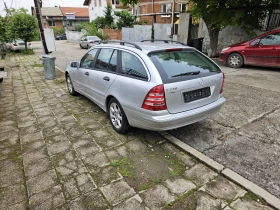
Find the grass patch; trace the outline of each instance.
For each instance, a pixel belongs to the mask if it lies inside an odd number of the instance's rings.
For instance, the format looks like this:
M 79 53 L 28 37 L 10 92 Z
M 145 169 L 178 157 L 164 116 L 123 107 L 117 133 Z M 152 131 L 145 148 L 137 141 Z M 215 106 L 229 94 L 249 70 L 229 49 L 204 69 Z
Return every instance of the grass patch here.
M 263 204 L 267 204 L 265 200 L 262 198 L 261 198 L 253 193 L 249 191 L 242 197 L 247 200 L 251 200 L 262 203 Z
M 173 177 L 181 174 L 184 173 L 185 169 L 185 165 L 180 161 L 178 161 L 177 157 L 175 155 L 171 154 L 165 154 L 165 156 L 163 157 L 165 157 L 164 161 L 169 164 L 170 175 Z
M 22 51 L 21 49 L 21 54 L 26 55 L 31 55 L 35 54 L 33 50 L 31 49 L 23 49 Z
M 58 85 L 61 84 L 66 83 L 66 80 L 63 78 L 58 78 L 60 79 L 55 79 L 54 82 L 54 84 Z
M 159 184 L 163 181 L 159 178 L 156 179 L 149 183 L 144 185 L 139 188 L 140 191 L 148 189 L 152 187 L 157 184 Z
M 120 161 L 116 161 L 112 162 L 111 163 L 110 165 L 114 167 L 117 167 L 117 171 L 124 177 L 125 177 L 131 178 L 133 175 L 133 167 L 129 160 L 126 158 L 121 159 Z
M 35 64 L 31 67 L 43 67 L 43 64 Z

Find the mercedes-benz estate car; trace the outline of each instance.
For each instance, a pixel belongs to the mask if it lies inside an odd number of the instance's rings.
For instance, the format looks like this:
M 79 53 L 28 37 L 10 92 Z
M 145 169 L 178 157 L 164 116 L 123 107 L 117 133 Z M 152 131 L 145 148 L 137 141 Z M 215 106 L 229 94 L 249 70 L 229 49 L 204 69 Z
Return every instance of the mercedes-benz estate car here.
M 125 133 L 130 126 L 156 131 L 173 129 L 197 122 L 209 117 L 219 111 L 226 100 L 223 96 L 224 79 L 224 75 L 218 65 L 206 56 L 195 49 L 177 42 L 159 41 L 146 41 L 141 43 L 109 42 L 100 44 L 93 47 L 83 56 L 79 62 L 73 62 L 67 68 L 65 74 L 69 93 L 73 95 L 79 93 L 87 97 L 108 113 L 112 125 L 115 131 L 119 133 Z

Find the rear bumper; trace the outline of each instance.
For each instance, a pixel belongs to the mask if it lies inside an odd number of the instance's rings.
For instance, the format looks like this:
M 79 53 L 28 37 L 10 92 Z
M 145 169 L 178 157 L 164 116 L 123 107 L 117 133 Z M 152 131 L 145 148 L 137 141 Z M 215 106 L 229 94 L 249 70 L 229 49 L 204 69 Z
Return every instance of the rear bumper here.
M 202 107 L 184 112 L 173 114 L 168 113 L 164 112 L 163 115 L 158 116 L 154 116 L 141 113 L 133 111 L 130 109 L 125 109 L 126 114 L 128 119 L 131 126 L 145 129 L 158 131 L 169 130 L 185 126 L 205 119 L 219 112 L 222 106 L 226 102 L 225 98 L 221 97 L 220 99 L 212 103 Z

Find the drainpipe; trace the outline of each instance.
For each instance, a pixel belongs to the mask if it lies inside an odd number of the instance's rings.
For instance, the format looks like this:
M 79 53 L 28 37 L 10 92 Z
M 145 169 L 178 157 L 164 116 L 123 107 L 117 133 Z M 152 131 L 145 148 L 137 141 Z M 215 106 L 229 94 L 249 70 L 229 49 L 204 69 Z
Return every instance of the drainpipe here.
M 170 34 L 171 41 L 173 41 L 174 27 L 174 16 L 175 4 L 175 0 L 173 0 L 172 7 L 172 11 L 171 26 L 171 36 Z

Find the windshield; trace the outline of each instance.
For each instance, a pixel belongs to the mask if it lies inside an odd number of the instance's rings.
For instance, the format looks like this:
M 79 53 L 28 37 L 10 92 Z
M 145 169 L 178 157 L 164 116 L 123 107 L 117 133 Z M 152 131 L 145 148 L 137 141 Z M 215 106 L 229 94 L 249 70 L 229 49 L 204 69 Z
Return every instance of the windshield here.
M 88 37 L 88 40 L 100 40 L 100 38 L 96 37 L 92 36 L 94 37 Z
M 151 59 L 156 65 L 160 65 L 164 70 L 166 74 L 169 79 L 180 76 L 187 76 L 202 73 L 216 72 L 219 73 L 220 71 L 219 67 L 215 65 L 212 61 L 198 52 L 196 51 L 172 51 L 170 52 L 161 52 L 153 53 L 149 55 Z

